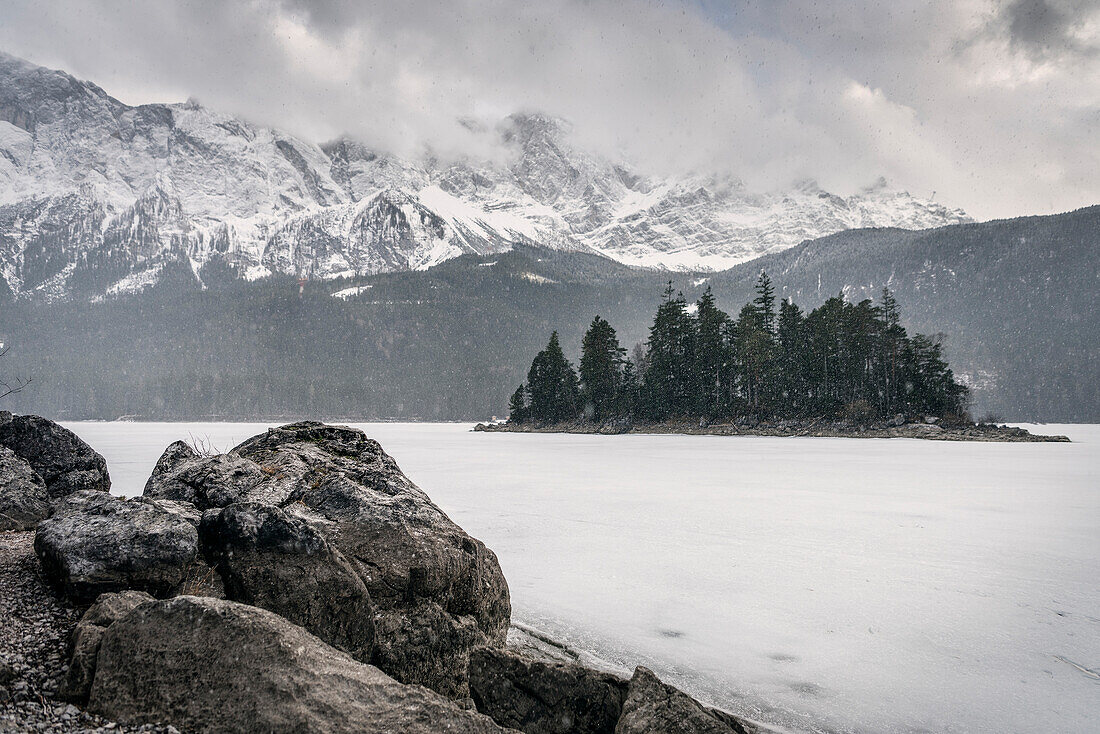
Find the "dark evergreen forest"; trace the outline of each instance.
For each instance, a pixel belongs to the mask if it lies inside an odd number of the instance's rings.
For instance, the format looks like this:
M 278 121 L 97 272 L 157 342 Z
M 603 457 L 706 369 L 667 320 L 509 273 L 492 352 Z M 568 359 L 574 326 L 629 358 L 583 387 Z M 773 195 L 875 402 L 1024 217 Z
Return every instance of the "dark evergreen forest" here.
M 755 300 L 744 305 L 734 319 L 719 308 L 709 287 L 690 310 L 682 293 L 675 294 L 670 281 L 651 325 L 647 341 L 628 356 L 610 323 L 596 315 L 583 338 L 578 374 L 562 352 L 557 331 L 531 364 L 526 384 L 520 385 L 510 398 L 509 419 L 513 422 L 555 423 L 580 419 L 599 423 L 623 419 L 666 420 L 760 418 L 805 419 L 839 418 L 862 424 L 896 415 L 941 417 L 948 423 L 967 421 L 968 389 L 956 381 L 935 339 L 919 334 L 910 337 L 900 323 L 899 304 L 887 288 L 876 306 L 869 298 L 853 305 L 838 294 L 807 314 L 788 298 L 776 305 L 775 290 L 766 272 L 758 277 Z

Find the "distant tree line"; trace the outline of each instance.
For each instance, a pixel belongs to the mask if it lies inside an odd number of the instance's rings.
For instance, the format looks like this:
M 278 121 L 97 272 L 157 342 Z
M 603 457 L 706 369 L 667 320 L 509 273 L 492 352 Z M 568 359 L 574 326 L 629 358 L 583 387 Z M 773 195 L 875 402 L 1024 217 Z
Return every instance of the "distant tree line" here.
M 679 419 L 720 420 L 746 416 L 781 419 L 843 418 L 866 423 L 898 414 L 964 417 L 968 401 L 968 389 L 957 381 L 942 355 L 939 341 L 920 334 L 910 337 L 901 325 L 898 303 L 887 288 L 877 306 L 869 298 L 854 305 L 838 294 L 807 314 L 788 298 L 776 305 L 774 286 L 763 271 L 756 284 L 756 298 L 732 318 L 716 306 L 710 288 L 698 299 L 694 313 L 669 282 L 644 345 L 638 344 L 629 358 L 609 322 L 596 315 L 583 338 L 579 371 L 564 356 L 556 330 L 531 364 L 526 383 L 519 386 L 510 399 L 510 421 L 552 423 L 581 419 L 598 422 L 627 418 L 660 421 Z

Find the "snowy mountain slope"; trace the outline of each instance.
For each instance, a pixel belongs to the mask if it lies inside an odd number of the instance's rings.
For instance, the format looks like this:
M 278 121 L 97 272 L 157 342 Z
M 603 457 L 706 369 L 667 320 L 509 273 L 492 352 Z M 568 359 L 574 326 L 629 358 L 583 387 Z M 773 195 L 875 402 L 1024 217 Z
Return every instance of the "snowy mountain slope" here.
M 859 226 L 927 227 L 969 220 L 964 213 L 879 186 L 845 199 L 806 184 L 781 193 L 752 194 L 735 181 L 696 178 L 652 179 L 572 145 L 568 123 L 542 114 L 516 114 L 484 132 L 503 153 L 494 161 L 403 160 L 347 138 L 320 145 L 206 109 L 197 103 L 127 106 L 93 84 L 0 53 L 0 273 L 9 290 L 22 297 L 69 298 L 124 292 L 156 282 L 164 272 L 186 271 L 199 283 L 205 266 L 218 261 L 249 279 L 276 272 L 314 279 L 425 268 L 459 255 L 501 252 L 519 243 L 598 253 L 635 266 L 681 269 L 719 269 L 823 235 Z
M 910 229 L 921 229 L 970 220 L 961 212 L 888 189 L 883 181 L 847 199 L 829 194 L 810 181 L 786 192 L 756 195 L 745 192 L 739 185 L 710 181 L 696 183 L 680 182 L 659 188 L 640 199 L 637 209 L 624 211 L 585 238 L 594 250 L 620 261 L 638 265 L 658 263 L 665 268 L 718 270 L 828 234 L 852 228 L 895 226 Z

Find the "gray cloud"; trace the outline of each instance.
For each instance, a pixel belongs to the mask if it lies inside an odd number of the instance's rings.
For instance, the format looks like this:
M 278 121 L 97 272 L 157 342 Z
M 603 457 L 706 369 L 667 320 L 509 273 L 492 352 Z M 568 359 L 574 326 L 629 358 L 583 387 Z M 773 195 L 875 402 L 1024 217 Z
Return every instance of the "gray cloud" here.
M 758 188 L 811 176 L 836 191 L 850 191 L 883 175 L 896 184 L 967 209 L 980 218 L 1055 211 L 1100 202 L 1100 61 L 1094 51 L 1100 36 L 1100 13 L 1094 5 L 1074 0 L 950 1 L 666 0 L 541 0 L 537 3 L 485 0 L 378 2 L 280 0 L 113 3 L 106 0 L 0 0 L 0 49 L 91 79 L 128 103 L 196 98 L 208 105 L 320 141 L 345 133 L 401 154 L 417 153 L 426 143 L 446 155 L 492 153 L 461 119 L 491 121 L 519 109 L 539 109 L 569 118 L 584 145 L 629 158 L 654 172 L 695 170 L 733 173 Z
M 1017 0 L 1005 6 L 1002 15 L 1012 42 L 1028 53 L 1046 57 L 1050 55 L 1095 54 L 1100 50 L 1100 45 L 1091 44 L 1077 36 L 1076 31 L 1083 20 L 1083 12 L 1087 7 L 1084 2 L 1059 3 L 1051 0 Z

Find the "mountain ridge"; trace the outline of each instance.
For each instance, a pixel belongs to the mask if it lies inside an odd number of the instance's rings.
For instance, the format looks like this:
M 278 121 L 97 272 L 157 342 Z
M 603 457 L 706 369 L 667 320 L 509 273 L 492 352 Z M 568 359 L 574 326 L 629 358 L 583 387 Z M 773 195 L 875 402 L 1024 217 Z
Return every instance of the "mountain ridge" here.
M 254 279 L 272 273 L 319 279 L 427 268 L 458 255 L 504 252 L 518 243 L 597 253 L 622 263 L 653 268 L 716 270 L 829 233 L 860 226 L 892 224 L 915 228 L 969 220 L 965 213 L 877 185 L 849 197 L 835 196 L 808 182 L 777 193 L 752 193 L 733 178 L 696 177 L 652 178 L 572 145 L 567 122 L 543 114 L 515 114 L 480 133 L 506 154 L 506 163 L 470 159 L 454 162 L 401 159 L 347 137 L 320 144 L 208 109 L 195 102 L 128 106 L 95 85 L 0 53 L 0 274 L 13 295 L 41 299 L 101 297 L 154 283 L 168 260 L 190 269 L 198 283 L 211 264 Z M 162 206 L 140 205 L 150 191 Z

